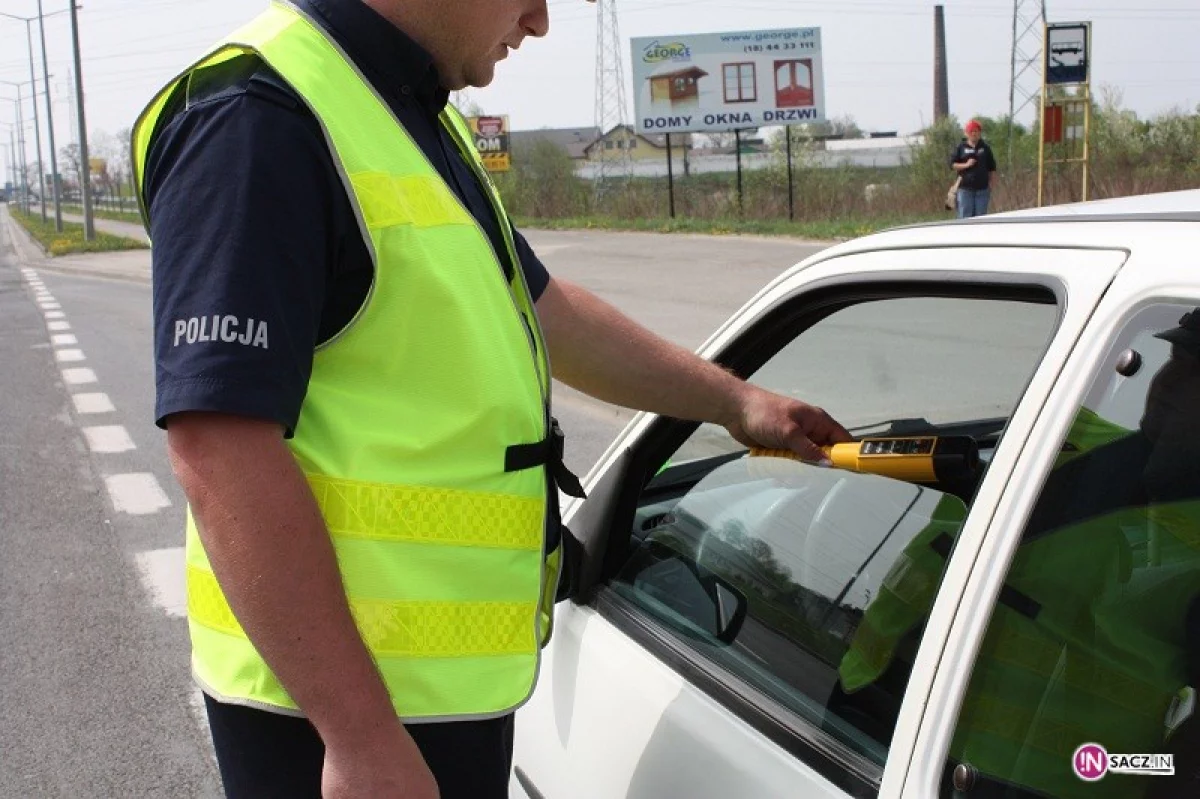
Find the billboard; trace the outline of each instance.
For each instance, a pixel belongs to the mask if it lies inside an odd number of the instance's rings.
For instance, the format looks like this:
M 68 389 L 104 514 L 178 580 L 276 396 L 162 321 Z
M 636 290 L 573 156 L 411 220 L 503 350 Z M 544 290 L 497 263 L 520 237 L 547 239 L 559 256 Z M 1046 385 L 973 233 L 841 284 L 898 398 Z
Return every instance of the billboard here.
M 1047 25 L 1046 40 L 1045 83 L 1049 85 L 1070 84 L 1081 84 L 1089 82 L 1089 33 L 1090 23 L 1084 22 L 1075 23 L 1056 23 Z
M 508 116 L 481 116 L 468 118 L 468 123 L 474 138 L 475 146 L 487 170 L 491 172 L 507 172 L 511 167 L 511 157 Z
M 767 126 L 819 122 L 825 119 L 824 88 L 820 28 L 796 28 L 773 30 L 632 38 L 631 43 L 633 92 L 638 133 L 722 132 Z

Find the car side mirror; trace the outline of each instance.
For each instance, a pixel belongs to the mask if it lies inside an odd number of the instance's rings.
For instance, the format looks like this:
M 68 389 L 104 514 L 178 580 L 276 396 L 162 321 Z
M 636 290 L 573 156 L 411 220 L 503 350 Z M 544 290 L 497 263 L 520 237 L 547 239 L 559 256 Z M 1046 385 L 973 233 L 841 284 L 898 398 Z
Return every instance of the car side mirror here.
M 718 642 L 727 646 L 735 641 L 747 617 L 749 602 L 745 594 L 727 580 L 696 563 L 694 559 L 659 540 L 646 543 L 636 574 L 630 582 L 641 597 L 651 599 L 665 611 L 655 616 L 685 636 L 708 643 Z

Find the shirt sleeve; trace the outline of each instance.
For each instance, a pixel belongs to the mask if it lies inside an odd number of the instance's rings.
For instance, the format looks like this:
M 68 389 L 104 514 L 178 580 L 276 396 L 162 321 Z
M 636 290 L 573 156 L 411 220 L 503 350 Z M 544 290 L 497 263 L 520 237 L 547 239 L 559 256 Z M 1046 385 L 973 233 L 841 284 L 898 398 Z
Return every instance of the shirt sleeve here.
M 993 148 L 990 145 L 987 149 L 987 168 L 989 172 L 997 171 L 997 163 L 995 157 Z
M 278 422 L 290 436 L 295 430 L 311 373 L 329 271 L 338 238 L 333 203 L 340 191 L 332 160 L 305 110 L 245 89 L 193 104 L 169 121 L 156 137 L 146 167 L 146 192 L 152 248 L 153 319 L 156 374 L 156 423 L 165 429 L 172 414 L 188 411 L 222 412 Z
M 537 301 L 549 283 L 550 277 L 549 271 L 534 252 L 522 234 L 514 229 L 514 242 L 516 250 L 532 300 Z

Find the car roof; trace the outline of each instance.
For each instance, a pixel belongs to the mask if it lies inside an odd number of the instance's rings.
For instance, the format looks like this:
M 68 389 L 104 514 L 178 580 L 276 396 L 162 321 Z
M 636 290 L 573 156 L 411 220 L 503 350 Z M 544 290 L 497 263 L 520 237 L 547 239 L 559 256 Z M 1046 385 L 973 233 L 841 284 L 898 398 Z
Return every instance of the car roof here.
M 1118 221 L 1175 221 L 1200 222 L 1200 189 L 1188 190 L 1124 197 L 1013 211 L 963 221 L 970 224 L 985 224 L 1013 222 Z
M 1172 231 L 1187 242 L 1187 251 L 1200 250 L 1200 190 L 1186 190 L 1013 211 L 964 220 L 945 220 L 897 227 L 842 242 L 819 252 L 788 270 L 786 275 L 836 257 L 881 250 L 940 247 L 1045 247 L 1130 250 L 1162 238 L 1162 224 L 1169 224 Z

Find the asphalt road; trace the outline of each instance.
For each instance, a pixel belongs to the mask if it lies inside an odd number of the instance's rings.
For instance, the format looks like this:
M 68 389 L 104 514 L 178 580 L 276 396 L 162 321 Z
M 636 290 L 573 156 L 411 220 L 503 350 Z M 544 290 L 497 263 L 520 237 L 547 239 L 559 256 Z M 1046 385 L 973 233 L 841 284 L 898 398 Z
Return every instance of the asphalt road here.
M 100 260 L 66 259 L 50 266 L 23 269 L 0 212 L 0 514 L 0 797 L 219 796 L 197 695 L 188 675 L 182 584 L 182 498 L 164 457 L 162 433 L 154 427 L 148 281 L 137 255 L 108 256 L 108 276 L 97 276 Z M 810 245 L 772 240 L 534 231 L 528 236 L 553 273 L 589 286 L 637 320 L 692 349 L 766 281 L 817 249 Z M 568 462 L 584 474 L 631 414 L 560 389 L 554 405 L 570 436 Z

